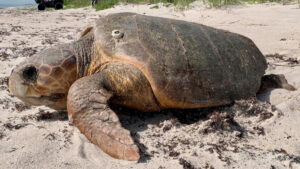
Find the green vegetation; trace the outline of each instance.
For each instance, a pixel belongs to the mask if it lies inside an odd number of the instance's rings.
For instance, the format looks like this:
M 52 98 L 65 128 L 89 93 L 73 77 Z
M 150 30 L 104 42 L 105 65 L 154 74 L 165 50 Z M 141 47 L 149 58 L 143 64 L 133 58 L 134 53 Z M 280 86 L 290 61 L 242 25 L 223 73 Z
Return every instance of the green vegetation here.
M 119 3 L 127 3 L 144 4 L 151 4 L 162 3 L 171 4 L 171 3 L 175 5 L 186 6 L 192 2 L 196 1 L 194 0 L 98 0 L 98 2 L 96 6 L 95 4 L 95 9 L 98 10 L 107 9 L 105 8 L 110 8 Z M 151 8 L 157 9 L 158 7 L 159 6 L 155 6 Z
M 236 4 L 240 4 L 241 2 L 241 0 L 205 0 L 203 1 L 211 7 L 219 7 L 229 5 Z
M 115 5 L 118 3 L 119 3 L 120 0 L 98 0 L 97 4 L 93 7 L 97 10 L 101 10 L 113 7 Z M 133 3 L 135 3 L 134 1 Z
M 163 5 L 164 7 L 168 7 L 172 5 L 171 3 L 164 3 Z
M 53 11 L 55 9 L 53 8 L 47 8 L 44 10 L 49 11 Z
M 151 4 L 162 3 L 167 7 L 173 4 L 182 8 L 183 7 L 188 7 L 190 3 L 194 2 L 196 0 L 98 0 L 98 3 L 93 7 L 97 10 L 101 10 L 105 9 L 110 8 L 119 3 L 125 3 L 146 4 Z M 253 3 L 259 3 L 274 2 L 281 3 L 285 4 L 294 0 L 201 0 L 206 4 L 207 4 L 211 7 L 221 7 L 223 6 L 236 4 L 240 4 L 244 2 Z M 91 0 L 66 0 L 64 1 L 65 5 L 65 9 L 72 8 L 76 8 L 85 7 L 91 5 Z M 155 9 L 160 8 L 158 7 L 160 6 L 156 5 L 149 8 Z M 297 0 L 298 2 L 299 4 L 299 0 Z
M 158 9 L 160 7 L 157 5 L 153 5 L 155 6 L 150 7 L 150 9 Z
M 36 11 L 36 8 L 34 7 L 25 8 L 27 7 L 23 8 L 23 10 L 30 11 Z
M 64 0 L 64 9 L 74 8 L 78 8 L 85 7 L 91 5 L 91 0 Z
M 97 10 L 101 10 L 105 9 L 110 8 L 119 3 L 128 3 L 145 4 L 149 4 L 164 3 L 164 6 L 168 7 L 169 6 L 172 4 L 185 7 L 189 5 L 190 3 L 196 1 L 194 0 L 98 0 L 98 3 L 93 7 Z M 65 6 L 64 9 L 74 8 L 78 8 L 85 7 L 91 5 L 91 0 L 65 0 L 64 3 Z M 153 8 L 159 8 L 157 7 L 159 6 L 155 7 Z
M 250 4 L 257 3 L 262 3 L 273 2 L 285 4 L 294 1 L 292 0 L 203 0 L 204 2 L 205 3 L 209 5 L 211 7 L 220 7 L 228 5 L 240 4 L 246 2 Z

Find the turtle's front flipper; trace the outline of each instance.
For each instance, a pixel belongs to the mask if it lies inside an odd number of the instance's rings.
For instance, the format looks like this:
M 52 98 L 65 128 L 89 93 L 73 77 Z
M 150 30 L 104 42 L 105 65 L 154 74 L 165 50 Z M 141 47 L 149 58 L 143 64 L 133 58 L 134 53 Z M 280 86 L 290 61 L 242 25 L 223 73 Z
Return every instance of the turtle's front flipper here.
M 68 112 L 70 121 L 93 143 L 97 145 L 105 152 L 114 158 L 134 161 L 138 161 L 140 157 L 138 148 L 131 137 L 130 132 L 122 127 L 118 118 L 114 111 L 110 108 L 108 103 L 111 102 L 134 108 L 146 110 L 157 110 L 158 106 L 155 101 L 150 85 L 142 73 L 133 66 L 121 64 L 108 65 L 107 68 L 99 73 L 79 79 L 70 88 L 68 96 Z
M 97 145 L 105 152 L 114 158 L 135 161 L 139 160 L 139 150 L 130 136 L 130 132 L 122 127 L 117 116 L 116 116 L 115 112 L 108 107 L 107 102 L 113 94 L 106 90 L 101 85 L 96 83 L 102 78 L 96 78 L 94 74 L 93 76 L 85 77 L 78 80 L 71 88 L 69 92 L 68 99 L 68 112 L 70 120 L 73 125 L 77 126 L 80 131 L 93 143 Z

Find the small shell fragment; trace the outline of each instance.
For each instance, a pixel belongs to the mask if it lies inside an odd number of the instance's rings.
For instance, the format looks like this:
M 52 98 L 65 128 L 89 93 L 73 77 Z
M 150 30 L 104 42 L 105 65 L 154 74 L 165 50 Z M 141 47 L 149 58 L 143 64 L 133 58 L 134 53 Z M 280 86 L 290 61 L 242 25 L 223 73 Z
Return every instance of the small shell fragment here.
M 118 30 L 113 30 L 112 33 L 112 37 L 116 39 L 120 39 L 123 38 L 124 34 L 124 33 Z

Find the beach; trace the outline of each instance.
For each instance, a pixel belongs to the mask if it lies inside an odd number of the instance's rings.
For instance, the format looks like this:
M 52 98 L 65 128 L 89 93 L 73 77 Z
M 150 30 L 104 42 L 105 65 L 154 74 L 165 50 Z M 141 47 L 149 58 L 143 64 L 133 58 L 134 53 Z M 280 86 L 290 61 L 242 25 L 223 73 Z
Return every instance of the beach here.
M 0 139 L 0 168 L 39 168 L 68 168 L 73 169 L 77 168 L 130 169 L 194 169 L 199 168 L 216 169 L 223 168 L 250 169 L 254 168 L 261 169 L 269 168 L 273 169 L 300 168 L 300 133 L 298 128 L 300 119 L 300 57 L 300 10 L 298 4 L 285 5 L 273 3 L 230 6 L 218 9 L 207 9 L 199 2 L 194 2 L 187 10 L 181 10 L 173 6 L 167 7 L 159 3 L 159 9 L 151 8 L 155 5 L 139 5 L 125 4 L 101 11 L 96 11 L 90 7 L 75 9 L 44 11 L 40 12 L 33 8 L 16 8 L 0 9 Z M 130 130 L 141 151 L 141 160 L 137 163 L 113 159 L 87 140 L 76 127 L 69 124 L 66 112 L 59 112 L 43 106 L 37 107 L 26 105 L 9 93 L 7 84 L 9 75 L 14 67 L 25 59 L 44 49 L 64 43 L 68 43 L 77 40 L 81 32 L 98 18 L 110 14 L 120 12 L 133 12 L 146 15 L 178 19 L 201 24 L 241 34 L 251 39 L 266 57 L 268 64 L 267 74 L 283 74 L 291 85 L 295 87 L 297 91 L 289 91 L 282 89 L 269 89 L 253 98 L 246 100 L 240 100 L 231 105 L 214 108 L 191 110 L 169 110 L 161 112 L 151 113 L 141 112 L 120 108 L 118 114 L 124 127 Z

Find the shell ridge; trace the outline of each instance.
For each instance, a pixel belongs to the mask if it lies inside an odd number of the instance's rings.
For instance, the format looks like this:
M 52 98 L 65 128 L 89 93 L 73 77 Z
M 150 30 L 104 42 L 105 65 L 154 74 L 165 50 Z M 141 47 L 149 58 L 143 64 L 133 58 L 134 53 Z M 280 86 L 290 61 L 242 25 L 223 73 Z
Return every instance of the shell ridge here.
M 199 25 L 197 24 L 201 31 L 208 41 L 208 42 L 212 48 L 214 50 L 212 50 L 214 53 L 219 59 L 221 65 L 224 65 L 220 67 L 224 73 L 225 71 L 227 75 L 232 75 L 226 70 L 228 69 L 223 68 L 226 66 L 225 65 L 221 55 L 218 49 L 215 45 L 211 38 L 210 37 L 207 33 L 205 29 L 202 28 L 202 25 Z M 236 91 L 236 85 L 233 85 L 235 89 Z M 226 65 L 227 68 L 229 66 L 227 65 Z M 231 79 L 232 79 L 232 77 L 228 78 Z M 212 29 L 214 29 L 213 27 Z M 211 100 L 211 97 L 210 98 Z
M 186 50 L 184 46 L 184 43 L 182 39 L 178 33 L 175 27 L 174 28 L 174 23 L 173 25 L 172 20 L 169 20 L 169 23 L 173 32 L 175 33 L 176 37 L 178 40 L 181 47 L 182 47 L 183 53 L 182 53 L 186 59 L 188 63 L 188 65 L 190 65 L 186 54 Z
M 143 67 L 145 67 L 146 63 L 150 62 L 149 61 L 149 58 L 152 57 L 153 57 L 153 56 L 144 45 L 141 41 L 140 38 L 139 30 L 140 32 L 140 30 L 137 23 L 137 15 L 135 15 L 135 20 L 137 32 L 137 37 L 138 37 L 137 41 L 139 42 L 141 46 L 147 54 L 148 55 L 150 56 L 148 57 L 146 62 L 144 63 Z
M 173 23 L 172 20 L 169 20 L 169 23 L 173 32 L 175 33 L 176 37 L 179 42 L 180 46 L 181 47 L 183 51 L 182 54 L 184 57 L 186 61 L 187 65 L 187 72 L 191 72 L 192 70 L 189 58 L 188 57 L 186 54 L 186 48 L 184 46 L 184 42 L 177 31 L 176 28 Z M 184 107 L 186 103 L 186 99 L 184 96 L 183 98 L 183 105 Z M 168 85 L 169 87 L 170 82 L 171 81 L 168 81 L 164 89 L 167 89 Z M 189 76 L 191 74 L 186 73 L 183 78 L 185 78 Z

